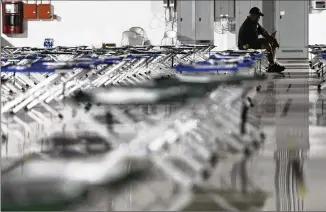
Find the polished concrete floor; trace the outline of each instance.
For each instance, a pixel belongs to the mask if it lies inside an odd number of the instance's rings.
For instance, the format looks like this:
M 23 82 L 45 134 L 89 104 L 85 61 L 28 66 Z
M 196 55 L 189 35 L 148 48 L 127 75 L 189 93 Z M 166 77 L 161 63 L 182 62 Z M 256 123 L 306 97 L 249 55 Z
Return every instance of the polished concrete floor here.
M 326 209 L 326 203 L 324 196 L 326 192 L 326 116 L 324 113 L 324 107 L 326 111 L 326 103 L 323 99 L 323 93 L 318 93 L 315 84 L 317 81 L 313 70 L 309 70 L 307 62 L 297 61 L 283 61 L 284 65 L 288 67 L 283 77 L 271 77 L 268 84 L 262 91 L 257 104 L 257 113 L 262 116 L 264 130 L 267 135 L 267 139 L 264 149 L 253 163 L 254 167 L 253 171 L 255 183 L 264 190 L 268 192 L 269 196 L 262 210 L 267 211 L 322 211 Z M 92 199 L 96 199 L 96 204 L 81 205 L 78 210 L 96 210 L 101 211 L 108 207 L 108 199 L 102 192 L 93 195 Z M 142 200 L 150 201 L 155 192 L 163 193 L 162 183 L 159 185 L 153 186 L 153 190 L 151 193 L 141 192 Z M 303 180 L 298 179 L 293 167 L 293 161 L 299 161 L 300 166 L 304 175 Z M 129 210 L 126 202 L 129 202 L 132 196 L 129 191 L 125 201 L 115 201 L 115 205 L 120 205 L 119 210 Z M 97 204 L 102 199 L 103 204 Z M 168 206 L 162 206 L 162 210 Z
M 266 145 L 262 154 L 258 157 L 256 165 L 260 171 L 258 179 L 259 183 L 270 195 L 263 209 L 265 211 L 321 211 L 326 209 L 326 202 L 324 197 L 326 190 L 326 127 L 324 109 L 326 105 L 323 99 L 323 92 L 319 93 L 315 85 L 318 81 L 315 77 L 314 71 L 309 69 L 306 62 L 294 61 L 283 61 L 283 64 L 288 67 L 283 78 L 274 80 L 270 82 L 269 89 L 261 98 L 267 99 L 261 105 L 265 127 L 265 131 L 268 135 Z M 304 186 L 295 179 L 295 175 L 291 166 L 291 161 L 296 159 L 300 161 L 300 165 L 302 169 L 304 177 Z M 305 187 L 304 192 L 302 187 Z

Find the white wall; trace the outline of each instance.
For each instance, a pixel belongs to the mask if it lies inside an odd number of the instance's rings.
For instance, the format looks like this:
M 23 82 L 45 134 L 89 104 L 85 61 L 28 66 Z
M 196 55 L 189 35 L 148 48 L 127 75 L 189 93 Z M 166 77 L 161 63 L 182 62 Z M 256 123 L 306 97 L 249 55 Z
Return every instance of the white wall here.
M 110 42 L 120 45 L 122 32 L 133 26 L 139 26 L 145 29 L 146 32 L 153 45 L 159 45 L 165 31 L 163 1 L 159 1 L 155 0 L 151 1 L 127 1 L 123 0 L 117 1 L 52 1 L 54 8 L 54 13 L 62 19 L 58 21 L 27 21 L 25 26 L 27 29 L 25 34 L 20 36 L 9 37 L 1 35 L 7 40 L 15 46 L 28 46 L 43 47 L 44 38 L 53 38 L 55 41 L 55 45 L 69 46 L 80 45 L 89 45 L 100 46 L 102 42 Z M 215 34 L 216 45 L 221 49 L 234 48 L 234 35 L 223 34 L 225 35 Z
M 16 46 L 43 46 L 44 38 L 54 38 L 56 45 L 101 45 L 102 42 L 111 42 L 120 44 L 122 32 L 133 26 L 139 26 L 144 28 L 151 39 L 154 43 L 158 43 L 163 35 L 164 29 L 164 24 L 156 27 L 154 15 L 152 11 L 152 6 L 150 1 L 52 1 L 54 8 L 54 13 L 60 17 L 61 21 L 27 21 L 26 26 L 28 29 L 26 38 L 7 38 L 7 40 Z
M 325 25 L 326 19 L 326 11 L 320 11 L 322 12 L 315 11 L 315 13 L 309 15 L 309 44 L 313 45 L 314 44 L 326 44 L 326 29 Z
M 61 21 L 27 21 L 26 25 L 27 31 L 23 36 L 15 37 L 9 37 L 2 35 L 3 37 L 15 46 L 33 46 L 42 47 L 44 38 L 54 38 L 56 45 L 68 46 L 79 45 L 89 45 L 100 46 L 102 42 L 113 42 L 120 46 L 121 36 L 122 32 L 133 26 L 139 26 L 145 29 L 152 43 L 157 45 L 160 44 L 165 28 L 164 19 L 164 10 L 162 6 L 162 1 L 153 0 L 133 1 L 134 0 L 127 1 L 123 0 L 117 1 L 52 1 L 54 8 L 54 13 L 60 17 Z M 310 14 L 309 27 L 309 44 L 326 44 L 326 28 L 323 27 L 326 20 L 326 10 L 315 14 Z M 222 35 L 215 33 L 215 44 L 220 50 L 234 48 L 236 47 L 235 38 L 235 34 L 226 33 Z M 237 20 L 238 25 L 244 20 Z

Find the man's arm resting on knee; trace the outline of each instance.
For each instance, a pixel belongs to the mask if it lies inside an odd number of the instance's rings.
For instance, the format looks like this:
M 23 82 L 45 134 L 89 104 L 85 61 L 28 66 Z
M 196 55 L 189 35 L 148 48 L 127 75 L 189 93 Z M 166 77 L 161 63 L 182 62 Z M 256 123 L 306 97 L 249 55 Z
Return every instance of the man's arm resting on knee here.
M 271 43 L 274 48 L 279 48 L 279 46 L 278 42 L 275 38 L 275 37 L 270 35 L 259 23 L 258 26 L 258 32 Z
M 259 34 L 263 36 L 265 38 L 270 42 L 271 42 L 275 39 L 259 24 L 258 25 L 258 30 Z

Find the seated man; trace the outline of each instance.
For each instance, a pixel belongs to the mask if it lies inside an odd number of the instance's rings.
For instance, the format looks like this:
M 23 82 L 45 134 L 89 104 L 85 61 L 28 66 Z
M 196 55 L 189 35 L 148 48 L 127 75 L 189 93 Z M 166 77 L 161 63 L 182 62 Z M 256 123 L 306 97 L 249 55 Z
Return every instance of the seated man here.
M 261 16 L 265 15 L 261 13 L 260 8 L 254 7 L 250 10 L 250 14 L 244 22 L 240 28 L 238 38 L 238 47 L 240 50 L 253 49 L 263 49 L 267 50 L 268 54 L 268 60 L 270 64 L 267 72 L 275 72 L 279 73 L 286 69 L 275 62 L 275 52 L 276 48 L 279 48 L 279 44 L 275 38 L 275 32 L 271 35 L 259 24 L 259 20 Z M 259 35 L 261 35 L 265 38 L 258 38 Z

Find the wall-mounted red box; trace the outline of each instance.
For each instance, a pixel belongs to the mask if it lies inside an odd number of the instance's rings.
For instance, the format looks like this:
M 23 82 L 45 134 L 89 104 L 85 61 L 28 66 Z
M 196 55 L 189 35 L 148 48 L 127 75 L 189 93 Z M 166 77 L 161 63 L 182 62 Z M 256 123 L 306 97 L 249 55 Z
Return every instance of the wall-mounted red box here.
M 51 2 L 50 2 L 47 4 L 42 3 L 42 2 L 41 0 L 41 4 L 38 5 L 37 9 L 37 13 L 38 19 L 52 19 L 51 6 L 52 8 Z
M 31 19 L 37 19 L 37 5 L 36 3 L 32 4 L 29 4 L 27 0 L 25 4 L 24 2 L 24 8 L 23 6 L 24 14 L 24 19 L 28 20 Z
M 10 0 L 3 0 L 1 1 L 2 7 L 2 12 L 1 16 L 2 26 L 2 33 L 5 34 L 23 34 L 24 32 L 23 10 L 23 3 L 22 1 L 14 0 L 8 1 Z

